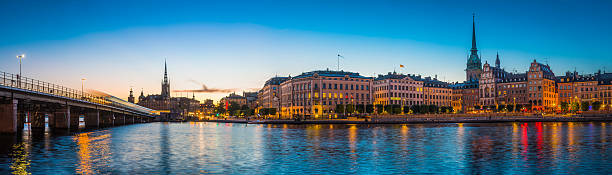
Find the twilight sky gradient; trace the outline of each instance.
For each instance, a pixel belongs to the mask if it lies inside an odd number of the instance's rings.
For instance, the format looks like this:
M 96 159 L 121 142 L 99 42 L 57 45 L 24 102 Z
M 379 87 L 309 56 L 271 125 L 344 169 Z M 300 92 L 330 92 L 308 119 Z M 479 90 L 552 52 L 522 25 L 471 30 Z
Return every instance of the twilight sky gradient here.
M 346 59 L 341 59 L 341 69 L 360 73 L 367 76 L 397 70 L 401 72 L 435 76 L 447 81 L 461 81 L 465 79 L 464 69 L 470 46 L 472 13 L 476 13 L 477 41 L 484 61 L 493 62 L 496 51 L 500 54 L 502 65 L 507 70 L 525 71 L 533 58 L 549 63 L 556 74 L 575 69 L 583 73 L 591 73 L 605 68 L 612 73 L 612 23 L 612 1 L 517 1 L 501 2 L 476 1 L 468 2 L 442 1 L 414 2 L 398 1 L 186 1 L 44 1 L 8 0 L 0 2 L 0 71 L 18 73 L 18 61 L 14 56 L 23 53 L 27 55 L 23 63 L 23 75 L 79 89 L 81 77 L 87 78 L 85 86 L 126 99 L 131 86 L 138 96 L 142 87 L 147 95 L 160 93 L 164 57 L 167 57 L 172 90 L 197 89 L 204 83 L 210 88 L 233 89 L 237 92 L 261 88 L 266 79 L 275 76 L 297 75 L 306 71 L 336 67 L 336 54 L 339 49 Z M 210 98 L 217 100 L 227 93 L 195 94 L 199 100 Z M 406 69 L 398 69 L 400 63 L 406 65 Z

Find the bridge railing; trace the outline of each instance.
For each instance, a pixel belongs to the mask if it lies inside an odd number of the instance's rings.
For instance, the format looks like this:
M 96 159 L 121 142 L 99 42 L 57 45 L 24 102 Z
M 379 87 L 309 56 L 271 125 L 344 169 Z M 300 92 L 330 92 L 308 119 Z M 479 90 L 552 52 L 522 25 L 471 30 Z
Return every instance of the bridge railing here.
M 14 88 L 28 90 L 41 93 L 64 97 L 78 100 L 87 101 L 93 103 L 121 108 L 127 108 L 136 111 L 149 114 L 152 112 L 143 109 L 125 105 L 120 104 L 109 100 L 102 96 L 95 95 L 78 90 L 73 89 L 59 85 L 38 80 L 26 77 L 21 77 L 17 74 L 13 74 L 5 72 L 0 72 L 1 76 L 0 81 L 0 85 Z

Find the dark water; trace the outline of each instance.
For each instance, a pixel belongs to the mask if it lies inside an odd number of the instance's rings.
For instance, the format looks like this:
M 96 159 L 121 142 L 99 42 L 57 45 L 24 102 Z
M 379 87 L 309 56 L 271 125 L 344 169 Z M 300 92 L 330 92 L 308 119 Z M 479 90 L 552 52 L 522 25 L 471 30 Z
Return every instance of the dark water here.
M 46 174 L 197 174 L 213 173 L 220 174 L 340 174 L 358 173 L 363 174 L 396 174 L 419 173 L 454 174 L 595 174 L 610 174 L 612 170 L 612 123 L 587 122 L 583 123 L 500 123 L 478 124 L 420 124 L 398 125 L 256 125 L 213 123 L 152 123 L 118 127 L 89 132 L 76 133 L 62 136 L 43 132 L 26 132 L 18 138 L 4 136 L 0 141 L 0 174 L 19 173 Z

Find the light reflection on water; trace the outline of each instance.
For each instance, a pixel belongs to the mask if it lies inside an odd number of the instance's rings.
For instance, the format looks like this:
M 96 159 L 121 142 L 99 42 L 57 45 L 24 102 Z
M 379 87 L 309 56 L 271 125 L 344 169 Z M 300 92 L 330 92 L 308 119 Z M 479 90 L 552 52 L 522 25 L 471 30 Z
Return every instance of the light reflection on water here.
M 608 174 L 612 165 L 610 141 L 612 136 L 609 123 L 590 122 L 578 123 L 497 123 L 369 125 L 255 125 L 224 123 L 191 122 L 187 123 L 155 123 L 134 125 L 63 135 L 44 132 L 28 131 L 19 137 L 5 136 L 0 137 L 0 174 L 136 174 L 197 174 L 206 173 L 239 174 L 301 173 L 314 174 L 357 173 L 399 173 L 482 174 L 494 172 L 508 174 L 539 173 L 553 174 Z

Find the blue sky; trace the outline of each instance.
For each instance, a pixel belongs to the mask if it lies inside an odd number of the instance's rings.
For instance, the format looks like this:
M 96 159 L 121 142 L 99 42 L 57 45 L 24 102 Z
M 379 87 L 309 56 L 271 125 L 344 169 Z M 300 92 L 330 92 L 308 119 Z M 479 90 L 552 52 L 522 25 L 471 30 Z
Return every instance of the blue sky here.
M 125 98 L 131 86 L 139 93 L 142 88 L 146 94 L 159 93 L 164 56 L 167 60 L 173 90 L 200 88 L 202 83 L 211 88 L 234 89 L 238 92 L 260 88 L 265 80 L 273 76 L 296 75 L 306 71 L 336 67 L 336 54 L 339 50 L 346 57 L 340 61 L 342 70 L 359 72 L 367 76 L 396 70 L 400 72 L 436 76 L 447 81 L 462 81 L 471 37 L 471 15 L 476 12 L 476 21 L 478 46 L 484 61 L 493 62 L 496 51 L 500 53 L 503 67 L 510 71 L 524 71 L 533 59 L 550 64 L 556 74 L 575 69 L 588 74 L 604 68 L 612 73 L 612 57 L 609 52 L 612 45 L 612 13 L 608 12 L 612 5 L 611 1 L 431 1 L 423 2 L 400 1 L 138 1 L 0 1 L 0 71 L 18 72 L 18 63 L 14 55 L 27 53 L 23 66 L 25 76 L 79 88 L 81 77 L 87 77 L 86 86 Z M 196 94 L 198 99 L 210 98 L 217 99 L 227 94 Z M 405 64 L 407 69 L 398 69 L 399 64 Z

